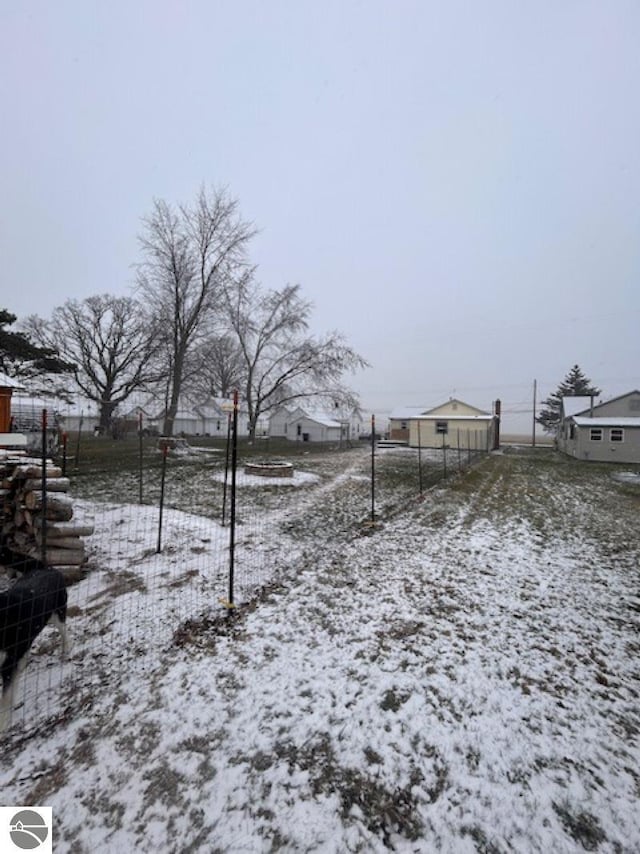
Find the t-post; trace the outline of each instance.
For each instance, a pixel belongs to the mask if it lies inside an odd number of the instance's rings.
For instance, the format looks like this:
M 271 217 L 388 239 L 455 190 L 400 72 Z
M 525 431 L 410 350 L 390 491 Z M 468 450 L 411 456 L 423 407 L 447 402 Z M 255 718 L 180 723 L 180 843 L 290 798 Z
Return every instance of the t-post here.
M 139 412 L 138 417 L 139 454 L 139 503 L 143 504 L 143 419 L 142 412 Z
M 158 532 L 157 553 L 160 553 L 162 548 L 162 536 L 163 516 L 164 504 L 165 490 L 166 470 L 168 450 L 168 443 L 164 442 L 162 450 L 163 455 L 162 459 L 160 497 L 159 520 Z
M 375 524 L 375 415 L 372 414 L 371 419 L 371 524 Z
M 45 566 L 47 565 L 47 469 L 47 408 L 42 409 L 42 515 L 42 528 L 41 535 L 42 561 Z
M 223 527 L 225 523 L 228 479 L 229 468 L 230 446 L 231 439 L 232 421 L 233 405 L 228 413 L 227 424 L 226 451 L 225 460 L 225 466 L 223 486 L 223 493 L 222 514 L 221 523 Z M 224 404 L 222 409 L 225 409 L 229 404 Z
M 421 452 L 422 448 L 421 443 L 421 424 L 420 420 L 417 421 L 418 443 L 418 455 L 419 477 L 419 494 L 421 498 L 423 495 L 423 482 L 422 467 Z
M 228 616 L 232 616 L 232 610 L 234 607 L 234 583 L 235 561 L 235 537 L 236 515 L 236 484 L 237 450 L 238 408 L 238 390 L 234 390 L 233 407 L 232 451 L 231 458 L 231 494 L 230 517 L 230 543 L 229 548 L 230 552 L 229 571 L 229 593 L 227 605 L 228 609 Z

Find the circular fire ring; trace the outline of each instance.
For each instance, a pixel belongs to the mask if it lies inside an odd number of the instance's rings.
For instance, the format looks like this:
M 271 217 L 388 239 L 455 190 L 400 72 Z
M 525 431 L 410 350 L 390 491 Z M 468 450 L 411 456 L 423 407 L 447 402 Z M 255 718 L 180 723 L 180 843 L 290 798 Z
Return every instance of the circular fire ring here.
M 294 469 L 291 463 L 280 461 L 255 461 L 250 463 L 246 463 L 244 469 L 245 474 L 272 478 L 289 478 L 293 477 Z

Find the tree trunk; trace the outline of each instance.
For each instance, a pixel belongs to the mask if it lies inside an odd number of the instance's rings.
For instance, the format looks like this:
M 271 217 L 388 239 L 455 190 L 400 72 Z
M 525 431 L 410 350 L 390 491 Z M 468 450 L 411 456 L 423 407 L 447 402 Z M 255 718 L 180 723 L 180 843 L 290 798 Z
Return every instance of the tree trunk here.
M 173 366 L 173 375 L 171 379 L 171 394 L 169 404 L 165 416 L 163 428 L 163 435 L 167 437 L 173 436 L 174 425 L 175 417 L 177 412 L 182 383 L 182 376 L 184 368 L 184 355 L 182 354 L 176 356 Z
M 99 429 L 101 435 L 108 435 L 111 425 L 113 414 L 117 404 L 110 400 L 102 400 L 100 406 L 100 412 Z

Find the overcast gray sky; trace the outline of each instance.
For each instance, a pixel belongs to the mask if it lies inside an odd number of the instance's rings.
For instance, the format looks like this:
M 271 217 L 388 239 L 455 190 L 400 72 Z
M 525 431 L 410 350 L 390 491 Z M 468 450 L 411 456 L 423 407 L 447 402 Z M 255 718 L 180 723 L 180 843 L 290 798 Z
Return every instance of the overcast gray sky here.
M 380 412 L 404 405 L 435 405 L 453 395 L 486 409 L 500 396 L 507 411 L 530 409 L 534 377 L 542 397 L 551 392 L 576 361 L 609 397 L 640 385 L 640 2 L 567 1 L 506 2 L 319 2 L 135 1 L 0 2 L 0 243 L 2 303 L 20 317 L 34 312 L 44 316 L 65 300 L 105 292 L 125 294 L 132 285 L 140 221 L 155 197 L 175 202 L 192 200 L 202 184 L 226 185 L 261 231 L 252 252 L 262 282 L 271 288 L 297 282 L 314 305 L 314 331 L 340 330 L 373 367 L 353 380 L 366 410 Z M 531 423 L 524 413 L 516 426 Z

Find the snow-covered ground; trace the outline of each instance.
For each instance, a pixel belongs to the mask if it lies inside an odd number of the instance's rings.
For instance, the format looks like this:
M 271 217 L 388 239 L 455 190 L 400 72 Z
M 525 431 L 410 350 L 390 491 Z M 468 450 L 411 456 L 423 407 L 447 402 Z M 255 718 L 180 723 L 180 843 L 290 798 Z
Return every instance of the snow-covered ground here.
M 245 483 L 239 497 L 238 601 L 248 603 L 228 622 L 219 601 L 227 590 L 228 530 L 209 519 L 169 510 L 159 555 L 154 508 L 85 504 L 99 528 L 92 541 L 94 573 L 71 590 L 71 627 L 76 643 L 69 663 L 57 665 L 54 632 L 44 637 L 26 673 L 23 705 L 3 747 L 0 780 L 3 803 L 53 806 L 56 852 L 164 851 L 245 852 L 275 851 L 632 852 L 640 850 L 639 575 L 638 491 L 603 471 L 562 460 L 551 453 L 494 456 L 418 500 L 396 488 L 407 453 L 379 452 L 380 504 L 389 509 L 376 527 L 366 526 L 368 455 L 360 449 L 332 458 L 318 478 L 273 494 L 271 506 L 254 501 L 254 485 Z

